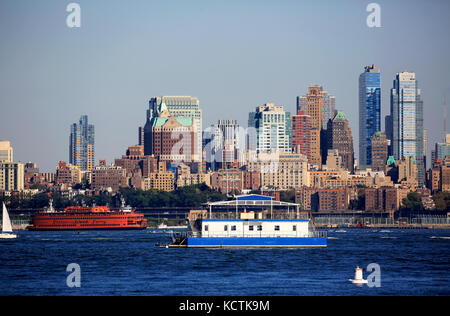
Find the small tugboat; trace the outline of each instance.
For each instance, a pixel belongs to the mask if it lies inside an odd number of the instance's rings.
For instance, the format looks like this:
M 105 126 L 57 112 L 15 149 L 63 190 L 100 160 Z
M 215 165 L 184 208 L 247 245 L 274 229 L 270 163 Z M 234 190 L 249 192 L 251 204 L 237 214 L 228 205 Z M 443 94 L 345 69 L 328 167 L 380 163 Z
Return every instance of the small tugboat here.
M 238 196 L 234 201 L 217 202 L 208 204 L 210 210 L 191 211 L 189 215 L 190 229 L 187 233 L 175 233 L 172 237 L 173 243 L 164 247 L 211 248 L 244 247 L 286 247 L 290 248 L 301 247 L 327 247 L 326 231 L 317 231 L 313 221 L 307 213 L 300 212 L 298 204 L 276 201 L 271 197 L 259 195 Z

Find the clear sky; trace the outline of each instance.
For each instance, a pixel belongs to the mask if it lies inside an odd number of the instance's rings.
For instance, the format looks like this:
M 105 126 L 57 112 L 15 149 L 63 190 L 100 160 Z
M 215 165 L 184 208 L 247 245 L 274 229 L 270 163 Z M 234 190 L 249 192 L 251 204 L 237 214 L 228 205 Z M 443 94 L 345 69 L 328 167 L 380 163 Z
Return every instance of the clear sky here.
M 445 94 L 450 103 L 450 0 L 412 0 L 367 1 L 357 0 L 272 1 L 258 0 L 78 0 L 0 0 L 0 139 L 13 141 L 15 160 L 36 162 L 42 171 L 54 171 L 57 161 L 69 159 L 69 127 L 85 113 L 96 129 L 96 159 L 107 159 L 109 163 L 123 154 L 128 146 L 137 144 L 137 127 L 144 124 L 148 100 L 154 95 L 190 95 L 198 97 L 204 114 L 204 127 L 220 119 L 236 119 L 246 127 L 248 112 L 267 102 L 283 105 L 294 114 L 296 96 L 306 94 L 308 86 L 318 84 L 335 96 L 338 109 L 346 112 L 353 132 L 355 151 L 358 155 L 358 77 L 366 65 L 377 64 L 382 73 L 382 122 L 389 109 L 389 91 L 396 73 L 406 70 L 415 72 L 423 96 L 425 127 L 428 131 L 428 156 L 432 145 L 443 138 L 443 99 Z M 72 1 L 81 5 L 81 28 L 66 27 L 66 7 Z M 368 28 L 366 7 L 371 1 L 381 5 L 381 28 Z

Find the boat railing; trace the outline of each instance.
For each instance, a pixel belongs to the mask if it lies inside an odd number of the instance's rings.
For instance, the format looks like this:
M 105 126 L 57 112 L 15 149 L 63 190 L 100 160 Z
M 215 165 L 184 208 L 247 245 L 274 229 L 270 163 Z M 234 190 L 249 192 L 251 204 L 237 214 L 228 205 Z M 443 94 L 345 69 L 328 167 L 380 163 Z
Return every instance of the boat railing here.
M 213 238 L 221 238 L 225 237 L 230 238 L 327 238 L 327 231 L 312 231 L 305 234 L 281 234 L 271 233 L 249 234 L 229 234 L 221 233 L 197 232 L 187 231 L 189 232 L 177 233 L 179 238 L 182 235 L 186 237 L 194 237 L 198 238 L 202 237 Z
M 309 235 L 308 237 L 315 238 L 327 238 L 327 231 L 322 231 L 314 230 L 316 231 L 311 231 L 310 230 Z
M 294 219 L 310 219 L 310 217 L 307 213 L 301 212 L 300 213 L 283 211 L 283 212 L 254 212 L 254 219 Z M 208 213 L 204 219 L 245 219 L 243 214 L 250 214 L 252 213 L 234 212 L 211 212 L 213 213 Z

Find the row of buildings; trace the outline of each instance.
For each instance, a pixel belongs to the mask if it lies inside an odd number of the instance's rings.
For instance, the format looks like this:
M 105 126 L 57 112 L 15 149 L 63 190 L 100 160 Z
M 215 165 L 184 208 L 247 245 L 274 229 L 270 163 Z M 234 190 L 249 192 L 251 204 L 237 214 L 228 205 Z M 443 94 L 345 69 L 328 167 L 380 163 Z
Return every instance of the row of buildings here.
M 39 173 L 34 164 L 23 165 L 25 184 L 14 187 L 3 185 L 0 190 L 14 190 L 40 183 L 60 190 L 88 186 L 94 191 L 116 192 L 122 187 L 171 191 L 183 186 L 203 183 L 225 194 L 252 191 L 270 192 L 296 189 L 296 198 L 305 208 L 317 211 L 338 212 L 347 210 L 353 201 L 357 201 L 363 188 L 366 197 L 364 209 L 388 212 L 397 209 L 408 192 L 419 190 L 425 195 L 438 191 L 450 191 L 450 181 L 448 171 L 450 167 L 450 137 L 443 143 L 436 144 L 431 156 L 432 169 L 426 171 L 426 134 L 423 128 L 423 105 L 415 74 L 407 71 L 396 74 L 391 91 L 390 112 L 385 118 L 385 130 L 381 131 L 381 75 L 376 65 L 366 66 L 359 79 L 359 162 L 355 159 L 353 137 L 348 118 L 344 112 L 337 109 L 336 98 L 317 85 L 309 87 L 305 95 L 297 97 L 296 111 L 293 115 L 282 106 L 269 103 L 256 107 L 248 116 L 247 127 L 240 126 L 236 120 L 221 120 L 203 130 L 201 104 L 197 98 L 189 96 L 163 96 L 150 98 L 144 125 L 138 127 L 138 144 L 128 147 L 126 154 L 109 165 L 102 161 L 95 165 L 95 127 L 88 123 L 88 116 L 82 116 L 79 121 L 71 126 L 69 163 L 61 161 L 52 175 Z M 9 154 L 0 150 L 0 158 Z

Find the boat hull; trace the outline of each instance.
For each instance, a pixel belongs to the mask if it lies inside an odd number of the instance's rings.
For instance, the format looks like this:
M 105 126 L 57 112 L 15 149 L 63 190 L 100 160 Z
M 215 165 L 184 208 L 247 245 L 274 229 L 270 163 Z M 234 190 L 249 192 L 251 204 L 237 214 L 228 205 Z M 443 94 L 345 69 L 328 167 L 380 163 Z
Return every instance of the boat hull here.
M 135 230 L 144 230 L 147 228 L 145 227 L 136 227 L 108 228 L 110 227 L 104 228 L 101 227 L 97 228 L 70 228 L 66 229 L 62 228 L 36 228 L 31 226 L 26 229 L 29 231 L 46 231 L 50 232 L 55 231 L 114 231 Z
M 230 238 L 224 237 L 220 238 L 198 237 L 189 237 L 187 240 L 187 247 L 192 248 L 216 248 L 239 247 L 247 248 L 256 247 L 269 247 L 275 248 L 282 247 L 286 248 L 305 247 L 327 247 L 327 238 L 289 237 L 271 238 L 257 237 L 253 238 L 245 237 L 234 237 Z
M 92 208 L 74 208 L 76 209 L 63 212 L 45 213 L 46 212 L 35 214 L 32 219 L 32 225 L 26 228 L 31 231 L 73 231 L 96 230 L 137 230 L 146 229 L 146 220 L 143 214 L 131 212 L 113 212 L 105 208 L 100 212 L 94 212 Z
M 17 238 L 17 235 L 14 234 L 0 233 L 0 239 L 13 239 Z

